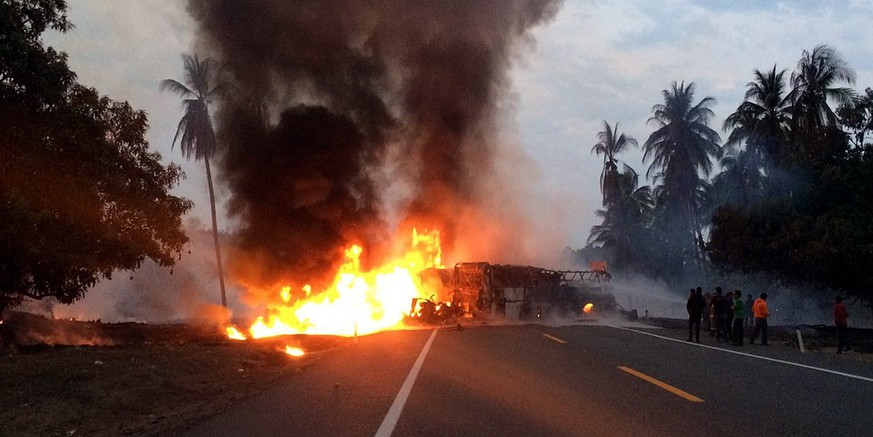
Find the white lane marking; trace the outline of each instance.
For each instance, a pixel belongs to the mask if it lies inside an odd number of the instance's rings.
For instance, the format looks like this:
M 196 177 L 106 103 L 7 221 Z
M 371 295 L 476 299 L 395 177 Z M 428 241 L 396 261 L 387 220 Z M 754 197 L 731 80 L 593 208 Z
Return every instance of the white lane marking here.
M 873 378 L 870 378 L 813 366 L 797 363 L 741 352 L 733 350 L 720 348 L 696 343 L 691 343 L 681 340 L 634 329 L 611 325 L 604 325 L 617 329 L 629 331 L 662 339 L 695 346 L 754 358 L 774 362 L 790 365 L 794 366 L 833 374 L 861 380 L 868 382 L 873 382 Z
M 380 426 L 376 432 L 375 437 L 390 437 L 398 421 L 415 381 L 438 330 L 434 329 L 419 355 L 384 419 Z

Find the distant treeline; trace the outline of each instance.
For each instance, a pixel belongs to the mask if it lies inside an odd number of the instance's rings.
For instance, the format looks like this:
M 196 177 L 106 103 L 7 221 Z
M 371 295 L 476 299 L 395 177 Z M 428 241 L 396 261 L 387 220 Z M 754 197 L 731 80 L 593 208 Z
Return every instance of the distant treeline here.
M 727 137 L 724 141 L 712 126 L 714 98 L 708 96 L 694 103 L 695 83 L 674 82 L 663 94 L 664 102 L 654 105 L 648 123 L 654 130 L 642 145 L 643 163 L 649 165 L 645 178 L 653 184 L 641 186 L 637 172 L 616 157 L 627 148 L 639 146 L 636 140 L 605 121 L 591 152 L 604 156 L 604 164 L 600 180 L 604 208 L 595 213 L 602 221 L 591 229 L 587 247 L 577 253 L 597 252 L 609 262 L 612 271 L 642 274 L 671 282 L 671 278 L 705 277 L 716 272 L 766 273 L 779 282 L 806 283 L 865 297 L 873 294 L 873 208 L 873 144 L 868 133 L 873 126 L 873 90 L 854 91 L 855 73 L 832 47 L 821 45 L 803 53 L 795 68 L 756 70 L 746 88 L 745 98 L 727 118 L 722 128 Z

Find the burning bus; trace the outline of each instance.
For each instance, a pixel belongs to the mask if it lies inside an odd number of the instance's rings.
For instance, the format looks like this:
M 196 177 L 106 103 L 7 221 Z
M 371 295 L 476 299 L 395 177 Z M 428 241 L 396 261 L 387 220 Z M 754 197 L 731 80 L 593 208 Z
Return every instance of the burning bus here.
M 573 317 L 596 308 L 606 311 L 613 311 L 617 306 L 613 295 L 606 291 L 611 275 L 605 270 L 605 266 L 588 271 L 570 270 L 552 270 L 539 267 L 519 265 L 500 265 L 483 262 L 464 262 L 456 264 L 452 269 L 431 268 L 421 272 L 422 284 L 431 294 L 430 299 L 413 298 L 410 315 L 426 323 L 438 323 L 452 316 L 466 316 L 503 317 L 509 320 L 529 320 L 551 316 L 562 317 Z
M 356 336 L 405 327 L 410 321 L 431 324 L 447 323 L 461 317 L 490 319 L 529 320 L 546 317 L 577 317 L 593 307 L 606 311 L 616 308 L 614 297 L 605 290 L 611 277 L 603 265 L 588 271 L 559 271 L 530 266 L 492 264 L 485 262 L 462 262 L 449 269 L 443 266 L 439 232 L 435 230 L 419 232 L 413 228 L 408 247 L 382 264 L 365 267 L 360 263 L 364 248 L 355 244 L 344 251 L 345 261 L 334 273 L 330 285 L 321 290 L 314 290 L 308 283 L 297 293 L 288 286 L 282 287 L 273 303 L 245 329 L 234 326 L 227 327 L 227 336 L 237 340 L 297 334 Z

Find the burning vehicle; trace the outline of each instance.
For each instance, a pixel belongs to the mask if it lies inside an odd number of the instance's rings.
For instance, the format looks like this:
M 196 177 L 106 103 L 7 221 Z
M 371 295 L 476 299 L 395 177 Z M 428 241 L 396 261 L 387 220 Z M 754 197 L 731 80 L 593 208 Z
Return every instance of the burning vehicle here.
M 421 272 L 423 286 L 433 293 L 429 299 L 413 298 L 410 317 L 426 323 L 443 323 L 454 317 L 462 316 L 473 317 L 502 318 L 509 320 L 530 320 L 553 316 L 565 318 L 578 316 L 582 312 L 587 313 L 596 308 L 606 311 L 614 311 L 617 306 L 614 296 L 605 290 L 611 277 L 604 267 L 588 271 L 568 270 L 553 270 L 532 266 L 491 264 L 486 262 L 460 262 L 451 269 L 428 269 Z
M 616 308 L 614 297 L 605 290 L 611 276 L 602 265 L 589 271 L 551 270 L 532 266 L 500 265 L 483 262 L 462 262 L 449 269 L 441 263 L 442 252 L 438 230 L 419 232 L 413 229 L 409 245 L 402 253 L 378 266 L 363 268 L 360 258 L 364 249 L 356 244 L 344 251 L 346 260 L 337 270 L 330 286 L 316 292 L 307 283 L 299 294 L 283 286 L 275 302 L 247 328 L 227 327 L 227 336 L 238 340 L 296 334 L 355 336 L 391 329 L 400 329 L 413 323 L 436 324 L 452 323 L 459 318 L 504 319 L 518 321 L 550 317 L 576 318 L 595 307 L 606 312 Z

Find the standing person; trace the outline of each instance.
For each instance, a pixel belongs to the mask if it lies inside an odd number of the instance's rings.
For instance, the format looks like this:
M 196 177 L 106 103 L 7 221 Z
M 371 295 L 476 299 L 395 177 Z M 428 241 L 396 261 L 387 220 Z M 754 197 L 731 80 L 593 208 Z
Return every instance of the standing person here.
M 714 322 L 716 342 L 720 341 L 723 336 L 722 316 L 723 306 L 723 299 L 721 287 L 716 287 L 716 290 L 712 298 L 712 311 Z
M 713 292 L 710 297 L 708 305 L 709 306 L 710 328 L 710 335 L 715 337 L 718 341 L 718 320 L 716 314 L 716 294 L 717 293 Z
M 693 287 L 690 290 L 689 296 L 686 303 L 686 311 L 689 315 L 688 326 L 688 341 L 692 341 L 692 335 L 693 335 L 692 331 L 693 325 L 692 312 L 694 298 L 696 291 Z
M 753 345 L 759 332 L 761 332 L 761 345 L 768 346 L 768 328 L 767 319 L 769 316 L 769 311 L 766 303 L 767 295 L 766 293 L 761 293 L 760 297 L 753 302 L 751 314 L 752 312 L 753 314 L 755 322 L 754 326 L 754 330 L 749 343 Z
M 700 325 L 705 303 L 702 294 L 702 290 L 699 286 L 697 289 L 691 289 L 689 298 L 687 302 L 686 308 L 689 315 L 689 332 L 688 341 L 691 342 L 693 337 L 699 344 L 700 340 Z
M 731 310 L 731 302 L 732 296 L 727 295 L 723 296 L 721 287 L 716 287 L 716 292 L 717 300 L 715 305 L 717 322 L 718 323 L 717 334 L 718 339 L 723 339 L 727 342 L 731 342 L 732 338 L 731 333 L 731 321 L 732 317 Z
M 748 294 L 745 301 L 745 308 L 747 311 L 747 316 L 746 321 L 747 325 L 751 327 L 755 325 L 753 324 L 754 320 L 754 316 L 752 310 L 754 301 L 752 295 Z
M 733 323 L 732 344 L 738 346 L 743 346 L 743 330 L 745 318 L 745 305 L 742 299 L 742 294 L 740 290 L 735 290 L 733 303 L 731 307 L 733 318 Z
M 703 323 L 702 325 L 704 330 L 712 336 L 711 309 L 711 293 L 707 292 L 703 294 L 704 300 L 704 304 Z
M 852 349 L 848 342 L 848 320 L 849 314 L 841 296 L 837 296 L 835 299 L 834 314 L 834 319 L 837 330 L 838 343 L 837 354 L 841 354 L 843 350 L 849 351 Z

